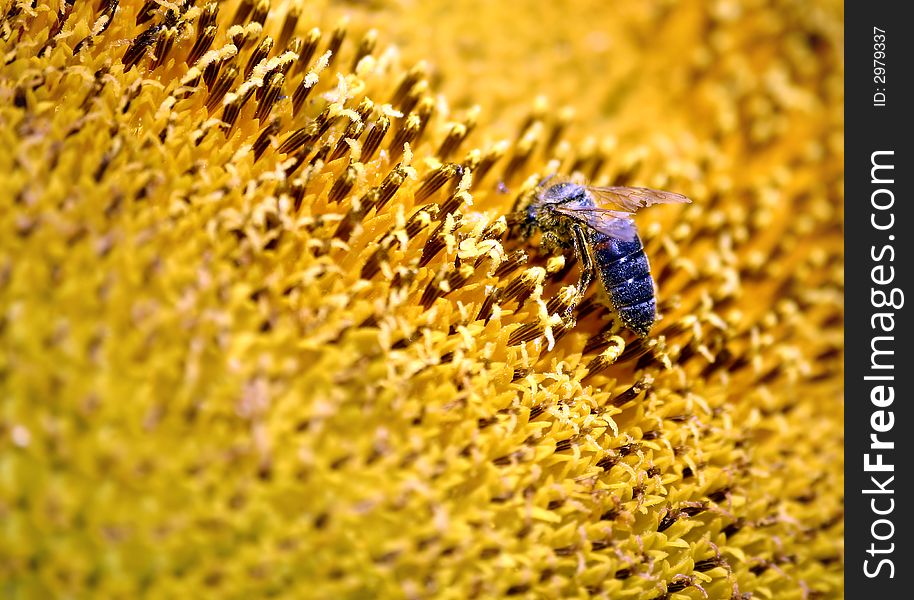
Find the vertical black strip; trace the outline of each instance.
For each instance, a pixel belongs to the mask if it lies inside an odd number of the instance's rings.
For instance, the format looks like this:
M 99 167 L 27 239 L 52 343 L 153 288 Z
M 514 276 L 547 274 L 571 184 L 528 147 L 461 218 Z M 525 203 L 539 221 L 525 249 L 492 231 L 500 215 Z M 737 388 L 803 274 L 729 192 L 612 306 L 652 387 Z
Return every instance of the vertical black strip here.
M 910 181 L 914 176 L 910 147 L 912 99 L 909 70 L 914 52 L 909 20 L 903 14 L 904 2 L 847 2 L 846 8 L 845 45 L 845 158 L 846 339 L 845 432 L 846 468 L 846 589 L 848 598 L 911 598 L 914 576 L 909 559 L 912 508 L 910 490 L 914 475 L 914 451 L 910 394 L 914 365 L 909 359 L 911 297 L 911 273 L 914 269 L 914 257 L 911 250 L 914 222 L 907 205 L 912 201 Z

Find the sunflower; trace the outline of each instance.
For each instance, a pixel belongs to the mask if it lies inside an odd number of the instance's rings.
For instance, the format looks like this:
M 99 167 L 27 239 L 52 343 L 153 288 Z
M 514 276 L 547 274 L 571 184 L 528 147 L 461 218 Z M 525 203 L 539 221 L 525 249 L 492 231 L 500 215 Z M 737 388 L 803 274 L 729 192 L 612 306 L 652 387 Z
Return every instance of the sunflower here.
M 843 596 L 842 218 L 843 120 L 842 6 L 834 2 L 532 3 L 427 2 L 304 3 L 261 0 L 31 3 L 13 0 L 0 13 L 0 336 L 0 516 L 0 572 L 10 597 L 121 597 L 468 598 L 834 598 Z M 694 203 L 653 208 L 636 218 L 658 288 L 658 321 L 646 338 L 627 330 L 594 284 L 570 321 L 561 316 L 573 299 L 578 267 L 573 256 L 547 252 L 511 228 L 512 210 L 553 172 L 581 175 L 596 185 L 639 185 L 683 193 Z

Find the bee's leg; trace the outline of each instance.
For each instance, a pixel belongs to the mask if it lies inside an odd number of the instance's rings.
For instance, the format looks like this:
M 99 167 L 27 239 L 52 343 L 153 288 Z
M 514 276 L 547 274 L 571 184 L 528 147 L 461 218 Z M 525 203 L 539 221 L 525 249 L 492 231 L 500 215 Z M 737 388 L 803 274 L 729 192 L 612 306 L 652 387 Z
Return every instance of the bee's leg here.
M 590 254 L 585 232 L 581 226 L 573 226 L 574 240 L 574 245 L 576 253 L 580 262 L 580 275 L 577 292 L 574 302 L 565 310 L 565 319 L 570 321 L 572 317 L 572 313 L 574 309 L 583 298 L 594 277 L 594 264 Z

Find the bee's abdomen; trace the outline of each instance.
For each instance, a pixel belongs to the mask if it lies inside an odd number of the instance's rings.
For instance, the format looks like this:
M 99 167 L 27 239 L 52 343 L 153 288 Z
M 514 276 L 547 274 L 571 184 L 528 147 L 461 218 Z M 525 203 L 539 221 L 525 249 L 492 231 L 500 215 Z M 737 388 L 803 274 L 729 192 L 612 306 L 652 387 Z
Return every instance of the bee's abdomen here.
M 656 306 L 654 285 L 650 272 L 650 267 L 641 242 L 637 237 L 633 240 L 620 240 L 601 235 L 593 239 L 594 260 L 599 271 L 601 280 L 611 302 L 625 325 L 640 335 L 647 335 L 655 319 Z

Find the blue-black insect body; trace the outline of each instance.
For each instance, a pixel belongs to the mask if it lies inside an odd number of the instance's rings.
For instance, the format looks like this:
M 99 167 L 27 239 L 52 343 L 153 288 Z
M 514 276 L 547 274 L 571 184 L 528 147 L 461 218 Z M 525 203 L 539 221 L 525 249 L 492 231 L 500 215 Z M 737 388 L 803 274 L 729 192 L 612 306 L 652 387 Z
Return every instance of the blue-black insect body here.
M 649 262 L 640 239 L 637 235 L 633 240 L 623 240 L 594 231 L 591 235 L 591 248 L 594 262 L 602 283 L 613 306 L 625 325 L 640 335 L 646 336 L 654 322 L 656 313 L 655 286 L 651 275 Z
M 570 320 L 573 309 L 583 296 L 594 277 L 598 275 L 612 305 L 624 325 L 641 336 L 648 334 L 655 320 L 656 310 L 655 285 L 650 272 L 650 266 L 632 216 L 638 209 L 658 203 L 690 203 L 686 197 L 678 194 L 645 188 L 629 187 L 590 187 L 569 182 L 562 182 L 546 187 L 541 186 L 530 202 L 519 214 L 522 235 L 529 236 L 538 230 L 542 232 L 542 245 L 547 249 L 553 248 L 574 249 L 581 263 L 581 274 L 575 301 L 566 311 L 566 318 Z

